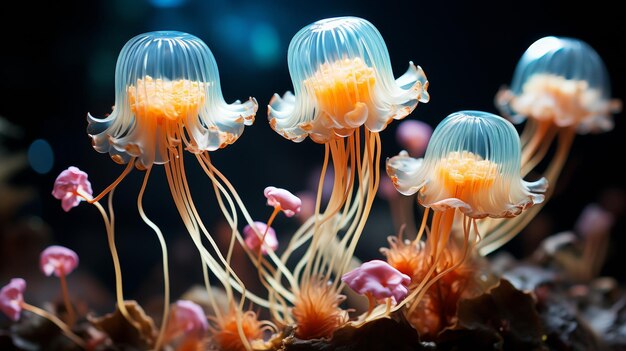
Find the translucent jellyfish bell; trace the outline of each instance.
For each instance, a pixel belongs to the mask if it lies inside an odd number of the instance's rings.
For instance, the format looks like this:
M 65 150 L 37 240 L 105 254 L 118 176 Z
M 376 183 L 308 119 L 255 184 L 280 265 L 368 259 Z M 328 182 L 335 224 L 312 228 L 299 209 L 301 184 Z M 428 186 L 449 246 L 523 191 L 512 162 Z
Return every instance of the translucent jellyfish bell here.
M 116 90 L 115 105 L 111 114 L 101 120 L 88 115 L 89 131 L 96 150 L 103 153 L 109 152 L 117 163 L 126 163 L 132 157 L 137 157 L 137 167 L 146 168 L 155 163 L 161 164 L 169 160 L 167 148 L 183 141 L 189 151 L 196 153 L 222 148 L 234 142 L 242 134 L 244 125 L 252 125 L 257 108 L 256 100 L 252 97 L 244 103 L 237 101 L 231 104 L 225 102 L 221 92 L 218 69 L 213 54 L 204 42 L 191 34 L 173 31 L 158 31 L 138 35 L 127 42 L 120 52 L 116 67 Z
M 610 79 L 602 59 L 594 49 L 586 43 L 578 39 L 562 37 L 548 36 L 538 40 L 527 49 L 517 65 L 510 89 L 501 91 L 496 100 L 503 113 L 512 116 L 516 122 L 530 118 L 547 121 L 551 119 L 556 126 L 563 127 L 577 125 L 580 133 L 606 131 L 612 129 L 613 125 L 611 114 L 617 112 L 620 108 L 619 102 L 611 99 Z
M 412 195 L 419 191 L 418 201 L 424 206 L 439 210 L 458 208 L 467 215 L 474 218 L 491 217 L 513 217 L 532 205 L 543 201 L 544 196 L 536 193 L 545 191 L 547 184 L 543 178 L 533 183 L 524 181 L 520 175 L 521 157 L 519 136 L 512 124 L 499 116 L 481 111 L 460 111 L 447 116 L 436 128 L 431 138 L 424 159 L 411 158 L 405 151 L 387 161 L 387 171 L 398 191 L 405 195 Z
M 430 99 L 427 90 L 428 82 L 422 69 L 411 62 L 406 73 L 395 81 L 387 48 L 381 34 L 369 21 L 355 17 L 338 17 L 317 21 L 303 28 L 293 37 L 288 50 L 288 64 L 296 95 L 287 92 L 281 99 L 276 93 L 270 102 L 268 112 L 270 124 L 275 131 L 292 141 L 301 142 L 308 134 L 315 142 L 323 143 L 332 138 L 349 136 L 357 128 L 364 125 L 371 131 L 380 132 L 394 119 L 402 119 L 411 112 L 419 102 L 426 102 Z

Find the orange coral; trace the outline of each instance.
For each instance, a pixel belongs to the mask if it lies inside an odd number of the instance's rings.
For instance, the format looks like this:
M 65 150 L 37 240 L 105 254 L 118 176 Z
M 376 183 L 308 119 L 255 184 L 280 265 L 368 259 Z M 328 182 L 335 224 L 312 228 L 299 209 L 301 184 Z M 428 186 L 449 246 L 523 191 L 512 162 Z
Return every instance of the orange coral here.
M 445 328 L 452 325 L 456 321 L 457 305 L 459 300 L 477 296 L 485 292 L 490 287 L 492 282 L 487 275 L 481 276 L 485 273 L 481 264 L 481 258 L 473 255 L 464 258 L 463 248 L 456 242 L 450 241 L 437 264 L 434 276 L 463 260 L 459 266 L 444 275 L 434 282 L 418 302 L 417 308 L 409 309 L 410 313 L 406 317 L 410 324 L 416 329 L 423 340 L 432 340 Z M 431 266 L 432 259 L 430 255 L 423 253 L 418 256 L 417 272 L 412 276 L 413 288 L 425 278 Z
M 471 262 L 465 261 L 461 266 L 449 272 L 434 283 L 427 291 L 424 296 L 419 302 L 417 307 L 407 318 L 410 324 L 416 329 L 423 340 L 432 340 L 445 328 L 453 324 L 456 320 L 457 304 L 460 299 L 471 298 L 479 295 L 484 292 L 484 288 L 475 279 L 477 271 L 473 266 Z M 443 266 L 439 271 L 446 269 Z
M 261 338 L 263 334 L 263 323 L 258 320 L 256 313 L 252 311 L 248 311 L 240 315 L 233 309 L 228 313 L 220 318 L 214 317 L 209 318 L 216 324 L 210 327 L 212 342 L 222 351 L 246 351 L 246 347 L 242 337 L 249 341 Z M 238 316 L 241 320 L 241 324 L 243 336 L 239 334 L 237 322 Z
M 410 324 L 416 329 L 423 340 L 432 340 L 445 328 L 453 324 L 456 318 L 457 304 L 460 299 L 475 297 L 484 292 L 490 287 L 492 282 L 490 279 L 480 280 L 479 275 L 485 273 L 482 269 L 480 258 L 473 255 L 465 258 L 460 265 L 435 281 L 417 303 L 416 308 L 409 309 L 406 317 Z M 389 264 L 403 273 L 409 275 L 413 281 L 409 289 L 414 289 L 423 282 L 431 266 L 433 257 L 424 250 L 423 242 L 418 243 L 404 239 L 401 232 L 396 236 L 388 237 L 389 248 L 381 248 L 381 252 L 385 255 Z M 451 241 L 445 248 L 434 272 L 430 279 L 463 259 L 463 250 L 457 242 Z
M 420 255 L 421 249 L 420 245 L 409 240 L 403 239 L 402 232 L 401 230 L 398 236 L 392 236 L 388 237 L 389 248 L 381 248 L 380 251 L 387 259 L 388 263 L 402 273 L 407 275 L 412 278 L 416 277 L 421 263 Z
M 340 309 L 339 305 L 346 297 L 337 293 L 334 287 L 321 280 L 312 279 L 308 284 L 303 284 L 293 308 L 292 313 L 297 323 L 297 328 L 294 334 L 299 338 L 303 339 L 326 338 L 330 338 L 336 329 L 347 322 L 348 318 L 347 312 Z
M 194 338 L 190 338 L 182 341 L 183 342 L 174 349 L 177 351 L 203 351 L 208 349 L 206 344 L 204 340 L 199 340 Z

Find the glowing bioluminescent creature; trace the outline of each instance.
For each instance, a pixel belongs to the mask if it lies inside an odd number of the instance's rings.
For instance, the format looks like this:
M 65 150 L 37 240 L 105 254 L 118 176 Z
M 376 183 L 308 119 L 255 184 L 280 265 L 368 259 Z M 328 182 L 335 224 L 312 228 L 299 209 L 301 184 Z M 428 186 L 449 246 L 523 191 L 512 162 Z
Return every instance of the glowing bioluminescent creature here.
M 565 163 L 574 138 L 577 132 L 582 134 L 606 132 L 613 128 L 612 114 L 621 111 L 621 101 L 611 98 L 610 80 L 603 61 L 597 52 L 584 41 L 574 38 L 548 36 L 535 41 L 523 54 L 516 67 L 511 86 L 502 88 L 496 96 L 496 104 L 503 114 L 516 123 L 527 122 L 521 135 L 522 151 L 522 176 L 530 173 L 541 163 L 556 140 L 556 149 L 546 169 L 540 172 L 551 184 L 555 184 Z M 495 250 L 515 236 L 539 211 L 543 206 L 539 206 L 513 221 L 504 222 L 496 221 L 485 222 L 482 231 L 495 233 L 491 238 L 481 243 L 481 253 L 486 254 Z M 546 194 L 547 200 L 551 195 L 550 188 Z
M 398 267 L 403 271 L 419 275 L 412 277 L 411 294 L 403 301 L 409 306 L 408 313 L 409 317 L 415 310 L 424 294 L 435 281 L 460 266 L 473 251 L 482 234 L 477 231 L 477 223 L 484 218 L 509 218 L 517 216 L 530 207 L 543 201 L 544 197 L 541 193 L 545 191 L 547 184 L 544 178 L 534 182 L 526 182 L 520 177 L 521 153 L 519 136 L 511 123 L 499 116 L 480 111 L 460 111 L 447 116 L 436 128 L 431 138 L 424 158 L 412 158 L 405 151 L 387 160 L 387 172 L 399 192 L 405 195 L 417 194 L 418 202 L 426 208 L 421 227 L 413 244 L 418 261 L 401 260 L 403 265 L 413 265 L 417 267 Z M 421 242 L 430 210 L 433 214 L 426 241 Z M 462 247 L 460 255 L 452 255 L 450 246 Z M 461 235 L 454 235 L 455 223 L 461 226 Z
M 126 163 L 135 159 L 135 167 L 142 169 L 150 168 L 154 164 L 165 164 L 172 160 L 179 145 L 194 153 L 198 154 L 223 148 L 236 141 L 242 133 L 245 126 L 253 123 L 257 107 L 256 99 L 251 98 L 244 103 L 227 104 L 222 96 L 217 65 L 210 50 L 202 40 L 188 33 L 169 31 L 160 31 L 141 34 L 129 40 L 120 52 L 116 68 L 116 98 L 112 113 L 102 120 L 88 115 L 89 126 L 88 130 L 93 140 L 95 149 L 103 153 L 108 152 L 117 163 Z
M 342 314 L 333 311 L 337 304 L 336 294 L 344 287 L 339 278 L 350 266 L 358 240 L 362 232 L 378 187 L 381 150 L 379 133 L 392 121 L 402 119 L 414 110 L 418 103 L 429 101 L 427 78 L 421 68 L 410 62 L 408 71 L 398 79 L 394 78 L 386 45 L 379 31 L 369 21 L 355 17 L 339 17 L 320 20 L 304 27 L 292 38 L 288 51 L 288 65 L 295 93 L 288 92 L 281 97 L 275 94 L 268 106 L 269 125 L 278 133 L 289 140 L 300 142 L 307 138 L 324 145 L 325 154 L 314 216 L 295 233 L 282 258 L 285 263 L 294 251 L 306 243 L 310 243 L 293 273 L 300 286 L 291 287 L 297 301 L 293 311 L 298 323 L 322 310 L 327 314 L 329 321 L 343 321 Z M 321 204 L 321 190 L 330 161 L 334 172 L 332 195 L 326 204 Z M 326 336 L 332 332 L 333 324 L 329 322 L 326 329 L 308 335 L 301 329 L 295 333 L 304 338 Z M 331 285 L 322 282 L 333 280 Z M 313 297 L 319 298 L 318 304 Z
M 146 172 L 137 202 L 141 218 L 157 233 L 163 252 L 163 266 L 165 277 L 165 301 L 163 321 L 168 321 L 169 287 L 166 244 L 158 226 L 147 217 L 143 209 L 142 200 L 153 165 L 163 165 L 171 193 L 180 215 L 202 257 L 207 290 L 211 292 L 208 279 L 210 270 L 225 288 L 230 300 L 234 301 L 232 286 L 245 296 L 245 288 L 230 267 L 229 262 L 235 240 L 244 241 L 237 229 L 236 209 L 232 198 L 234 193 L 232 186 L 210 161 L 209 152 L 228 146 L 240 138 L 245 126 L 253 123 L 257 107 L 256 99 L 252 98 L 242 104 L 240 100 L 228 105 L 222 96 L 217 64 L 210 50 L 202 40 L 187 33 L 171 31 L 158 31 L 138 35 L 127 42 L 120 52 L 116 68 L 116 92 L 115 103 L 112 113 L 102 120 L 88 115 L 88 131 L 92 138 L 95 149 L 102 153 L 109 153 L 115 162 L 128 164 L 119 178 L 100 195 L 85 199 L 93 203 L 115 188 L 119 183 L 134 167 Z M 195 156 L 212 183 L 222 211 L 232 227 L 232 236 L 229 252 L 223 255 L 204 224 L 194 203 L 185 172 L 184 148 Z M 167 323 L 163 323 L 156 348 L 160 347 Z M 219 317 L 222 309 L 213 301 L 215 314 Z M 123 306 L 121 292 L 119 288 L 118 293 L 118 305 Z M 211 249 L 204 248 L 202 240 L 210 242 Z M 106 228 L 113 230 L 112 217 Z

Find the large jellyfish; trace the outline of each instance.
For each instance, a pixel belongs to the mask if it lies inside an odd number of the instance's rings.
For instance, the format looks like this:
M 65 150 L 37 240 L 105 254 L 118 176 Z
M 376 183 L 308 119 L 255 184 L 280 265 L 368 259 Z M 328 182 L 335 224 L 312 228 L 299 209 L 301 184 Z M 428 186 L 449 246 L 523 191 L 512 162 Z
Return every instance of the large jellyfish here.
M 398 262 L 400 270 L 412 275 L 411 293 L 403 302 L 409 306 L 406 316 L 412 320 L 422 298 L 437 280 L 459 267 L 469 257 L 475 253 L 475 245 L 487 235 L 478 231 L 477 223 L 486 218 L 513 218 L 534 205 L 543 202 L 547 183 L 543 178 L 534 182 L 525 182 L 521 176 L 521 153 L 519 136 L 513 125 L 502 117 L 482 111 L 459 111 L 448 116 L 437 126 L 431 138 L 424 158 L 412 158 L 405 151 L 387 160 L 387 172 L 398 191 L 405 195 L 417 194 L 418 201 L 425 209 L 423 221 L 417 236 L 413 242 L 406 245 L 397 245 L 385 251 L 390 263 Z M 432 216 L 426 241 L 422 242 L 430 210 Z M 398 260 L 396 256 L 405 256 L 411 249 L 413 258 Z M 460 226 L 459 235 L 455 235 L 458 223 Z
M 163 322 L 156 349 L 161 345 L 169 303 L 169 285 L 166 244 L 159 228 L 144 212 L 142 201 L 153 165 L 163 165 L 170 191 L 182 220 L 202 258 L 205 283 L 210 294 L 209 271 L 214 274 L 226 290 L 230 301 L 234 301 L 232 286 L 245 296 L 245 288 L 229 264 L 235 239 L 243 240 L 237 229 L 237 219 L 233 196 L 240 202 L 228 180 L 211 162 L 209 152 L 228 146 L 240 138 L 245 126 L 253 123 L 257 107 L 256 99 L 252 98 L 245 102 L 226 103 L 222 95 L 216 61 L 206 44 L 198 38 L 187 33 L 172 31 L 158 31 L 138 35 L 127 42 L 120 52 L 116 68 L 116 97 L 112 113 L 102 120 L 88 115 L 88 131 L 98 152 L 109 153 L 115 162 L 128 165 L 121 176 L 99 195 L 88 199 L 93 204 L 110 192 L 109 200 L 110 218 L 104 214 L 108 230 L 113 231 L 112 194 L 116 186 L 134 167 L 146 171 L 137 202 L 141 217 L 157 234 L 163 250 L 163 266 L 165 278 L 165 300 Z M 228 253 L 224 255 L 205 226 L 194 203 L 185 172 L 183 148 L 193 154 L 211 181 L 220 207 L 232 228 L 232 237 Z M 213 308 L 216 316 L 220 317 L 222 309 L 213 298 Z M 123 295 L 118 288 L 118 304 L 124 313 Z M 210 243 L 210 248 L 204 248 L 203 239 Z
M 599 133 L 609 131 L 613 128 L 612 114 L 621 111 L 621 101 L 611 98 L 610 80 L 604 62 L 596 51 L 589 45 L 580 39 L 564 37 L 548 36 L 535 41 L 524 53 L 516 66 L 511 87 L 503 87 L 498 93 L 495 101 L 502 114 L 516 123 L 526 122 L 521 134 L 522 152 L 522 174 L 526 175 L 535 169 L 551 183 L 555 184 L 564 165 L 576 133 Z M 486 254 L 495 250 L 515 236 L 539 211 L 543 206 L 538 206 L 513 221 L 504 222 L 495 220 L 483 223 L 483 230 L 495 233 L 490 238 L 481 243 L 481 252 Z M 544 161 L 554 143 L 557 146 L 545 170 L 538 170 L 537 166 Z M 552 192 L 549 188 L 546 197 L 550 197 Z
M 379 132 L 395 119 L 402 119 L 414 110 L 418 103 L 429 101 L 427 78 L 421 68 L 410 63 L 407 73 L 394 80 L 387 48 L 379 31 L 369 21 L 355 17 L 338 17 L 320 20 L 304 27 L 293 37 L 288 50 L 288 65 L 295 93 L 288 92 L 281 97 L 275 93 L 268 107 L 268 116 L 271 127 L 278 133 L 289 140 L 300 142 L 309 137 L 312 141 L 324 145 L 325 155 L 314 214 L 294 235 L 282 258 L 285 263 L 297 248 L 310 243 L 293 271 L 301 287 L 293 287 L 296 302 L 293 312 L 299 325 L 307 324 L 307 316 L 326 315 L 330 327 L 345 318 L 336 309 L 338 302 L 335 297 L 344 286 L 339 278 L 354 262 L 353 254 L 364 227 L 379 184 L 381 147 Z M 321 204 L 321 195 L 330 161 L 334 175 L 332 193 L 326 204 Z M 301 338 L 326 336 L 333 329 L 316 330 Z

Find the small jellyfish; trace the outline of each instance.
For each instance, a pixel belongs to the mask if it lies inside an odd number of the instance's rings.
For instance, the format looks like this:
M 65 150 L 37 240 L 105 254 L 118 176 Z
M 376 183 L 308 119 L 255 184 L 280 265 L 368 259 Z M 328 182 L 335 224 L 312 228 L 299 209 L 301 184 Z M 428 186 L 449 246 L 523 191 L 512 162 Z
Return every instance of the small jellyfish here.
M 275 94 L 268 105 L 268 117 L 270 125 L 277 133 L 289 140 L 300 143 L 308 137 L 314 142 L 324 145 L 325 155 L 319 179 L 314 215 L 294 235 L 288 248 L 282 257 L 285 262 L 296 248 L 309 242 L 308 248 L 294 270 L 295 277 L 303 285 L 336 276 L 332 283 L 337 293 L 344 286 L 339 278 L 350 266 L 357 243 L 369 214 L 380 180 L 379 162 L 381 155 L 380 133 L 394 120 L 402 119 L 411 113 L 420 102 L 429 102 L 428 81 L 422 69 L 410 62 L 408 70 L 400 78 L 394 79 L 387 46 L 377 28 L 367 20 L 356 17 L 338 17 L 319 20 L 302 28 L 291 40 L 288 51 L 288 64 L 295 93 L 288 92 L 281 96 Z M 333 174 L 331 195 L 323 205 L 322 196 L 327 172 Z M 294 291 L 295 296 L 305 296 L 302 292 L 317 288 L 302 286 Z M 298 301 L 298 306 L 307 305 L 302 301 Z M 339 232 L 344 235 L 338 239 Z
M 575 127 L 580 133 L 609 131 L 613 128 L 612 114 L 618 112 L 620 105 L 618 101 L 611 99 L 610 80 L 603 61 L 597 52 L 584 41 L 574 38 L 549 36 L 540 39 L 533 43 L 522 56 L 515 70 L 511 87 L 502 89 L 496 98 L 496 102 L 503 112 L 517 122 L 532 119 L 539 123 L 544 122 L 553 124 L 557 127 Z
M 544 158 L 553 140 L 558 137 L 559 150 L 551 163 L 550 171 L 545 171 L 546 178 L 552 182 L 556 180 L 568 153 L 575 133 L 597 133 L 609 131 L 613 128 L 612 114 L 621 111 L 621 101 L 611 98 L 610 80 L 605 64 L 597 52 L 589 45 L 580 39 L 563 37 L 548 36 L 535 41 L 523 54 L 516 67 L 510 87 L 503 87 L 496 96 L 496 104 L 502 113 L 516 123 L 527 122 L 521 137 L 522 145 L 522 173 L 527 174 Z
M 419 300 L 433 283 L 447 273 L 459 267 L 474 250 L 476 242 L 480 241 L 481 234 L 477 229 L 477 222 L 487 217 L 496 218 L 509 218 L 518 216 L 525 210 L 544 201 L 543 193 L 548 185 L 543 178 L 533 182 L 523 180 L 520 173 L 521 154 L 519 137 L 513 125 L 502 117 L 482 111 L 461 111 L 449 115 L 436 127 L 423 158 L 417 159 L 410 157 L 405 151 L 387 160 L 387 172 L 399 192 L 405 195 L 417 194 L 418 202 L 426 208 L 424 220 L 415 242 L 420 243 L 429 210 L 433 211 L 429 233 L 424 244 L 423 257 L 430 267 L 408 299 L 418 298 L 410 303 L 409 314 L 414 312 Z M 441 270 L 441 261 L 451 257 L 449 245 L 461 244 L 463 254 L 453 262 L 447 262 Z M 456 225 L 460 225 L 461 237 L 454 236 Z M 490 234 L 482 233 L 484 237 Z
M 211 51 L 201 39 L 188 33 L 173 31 L 156 31 L 137 35 L 126 43 L 119 54 L 115 74 L 115 103 L 112 113 L 101 119 L 88 115 L 88 132 L 92 139 L 94 149 L 101 153 L 109 153 L 115 162 L 127 165 L 123 173 L 97 197 L 85 199 L 94 204 L 109 192 L 109 204 L 114 189 L 132 169 L 145 170 L 144 180 L 136 200 L 141 218 L 157 234 L 163 254 L 164 283 L 165 287 L 163 321 L 155 349 L 159 349 L 162 344 L 169 307 L 169 279 L 166 244 L 160 229 L 146 214 L 143 208 L 143 197 L 153 165 L 163 165 L 171 194 L 182 220 L 201 256 L 206 282 L 209 269 L 226 288 L 229 298 L 233 298 L 232 286 L 243 295 L 245 288 L 230 266 L 229 262 L 236 239 L 244 241 L 237 229 L 236 203 L 244 207 L 229 180 L 211 163 L 209 152 L 225 147 L 235 142 L 242 134 L 245 126 L 253 124 L 258 102 L 252 97 L 244 102 L 226 103 L 222 95 L 217 64 Z M 232 237 L 228 253 L 223 254 L 204 224 L 194 203 L 186 175 L 184 160 L 184 149 L 193 155 L 211 181 L 221 211 L 231 225 Z M 106 226 L 112 231 L 113 213 Z M 203 245 L 204 238 L 211 245 L 210 250 Z M 118 305 L 124 306 L 118 291 Z
M 550 184 L 556 184 L 570 151 L 576 133 L 598 133 L 610 131 L 613 127 L 612 115 L 621 111 L 621 101 L 611 98 L 610 78 L 604 63 L 598 53 L 589 45 L 580 39 L 564 37 L 548 36 L 536 41 L 524 52 L 516 67 L 510 87 L 503 87 L 496 96 L 495 103 L 503 115 L 516 123 L 526 122 L 520 138 L 522 147 L 521 163 L 523 177 L 533 171 L 546 178 Z M 485 221 L 482 226 L 495 234 L 481 244 L 483 255 L 491 252 L 516 235 L 544 206 L 545 202 L 512 221 L 504 222 Z M 546 200 L 551 198 L 553 186 L 545 194 Z M 554 144 L 554 153 L 548 153 Z M 537 167 L 545 164 L 545 168 Z M 551 158 L 545 159 L 548 154 Z

